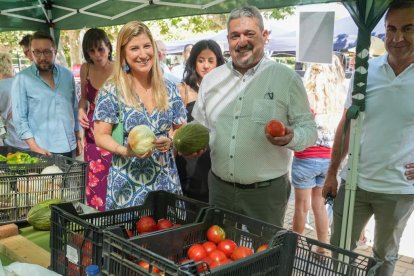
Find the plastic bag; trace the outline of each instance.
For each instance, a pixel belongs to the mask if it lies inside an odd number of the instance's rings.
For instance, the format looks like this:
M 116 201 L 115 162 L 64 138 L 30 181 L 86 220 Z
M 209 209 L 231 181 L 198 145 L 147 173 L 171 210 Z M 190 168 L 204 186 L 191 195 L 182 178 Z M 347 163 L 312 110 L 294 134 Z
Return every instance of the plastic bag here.
M 0 276 L 12 276 L 10 275 L 25 276 L 29 275 L 32 276 L 56 276 L 60 275 L 53 271 L 47 269 L 39 265 L 35 264 L 24 263 L 18 262 L 14 262 L 9 265 L 1 268 L 0 269 Z M 2 272 L 1 269 L 5 269 Z

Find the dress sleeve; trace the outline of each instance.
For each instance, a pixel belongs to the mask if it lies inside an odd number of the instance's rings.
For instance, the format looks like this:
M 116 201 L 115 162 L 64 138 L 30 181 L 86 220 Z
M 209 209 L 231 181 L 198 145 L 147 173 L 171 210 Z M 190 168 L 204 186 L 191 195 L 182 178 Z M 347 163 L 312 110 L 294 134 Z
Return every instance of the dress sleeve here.
M 119 106 L 118 99 L 115 92 L 115 86 L 112 84 L 108 85 L 105 85 L 99 92 L 96 99 L 96 105 L 93 117 L 93 121 L 100 121 L 108 123 L 115 124 L 119 123 L 118 112 L 119 114 Z
M 183 102 L 176 85 L 175 84 L 171 82 L 166 80 L 166 86 L 169 93 L 170 108 L 172 109 L 173 115 L 173 124 L 175 125 L 179 125 L 184 124 L 187 122 L 187 118 L 186 109 Z

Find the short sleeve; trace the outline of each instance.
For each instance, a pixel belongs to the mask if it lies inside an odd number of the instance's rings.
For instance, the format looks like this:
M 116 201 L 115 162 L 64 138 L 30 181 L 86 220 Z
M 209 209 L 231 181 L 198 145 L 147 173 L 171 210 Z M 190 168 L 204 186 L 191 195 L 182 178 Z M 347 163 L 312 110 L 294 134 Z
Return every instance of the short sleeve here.
M 168 90 L 169 94 L 170 108 L 172 109 L 173 115 L 173 124 L 176 125 L 180 125 L 186 123 L 187 121 L 186 109 L 179 93 L 176 85 L 173 83 L 167 80 L 165 80 L 167 90 Z
M 99 92 L 96 99 L 96 105 L 93 118 L 94 121 L 100 121 L 108 123 L 115 124 L 119 123 L 118 112 L 119 114 L 119 106 L 118 99 L 116 95 L 116 89 L 114 84 L 106 84 Z

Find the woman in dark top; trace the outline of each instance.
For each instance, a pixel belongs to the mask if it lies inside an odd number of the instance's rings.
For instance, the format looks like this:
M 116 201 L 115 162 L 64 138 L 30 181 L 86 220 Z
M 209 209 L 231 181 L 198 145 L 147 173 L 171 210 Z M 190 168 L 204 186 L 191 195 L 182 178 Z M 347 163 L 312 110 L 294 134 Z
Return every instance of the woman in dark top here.
M 82 64 L 80 71 L 81 87 L 81 97 L 79 103 L 79 121 L 84 130 L 84 159 L 89 165 L 88 179 L 86 191 L 87 204 L 101 211 L 105 210 L 107 183 L 107 179 L 112 157 L 111 153 L 99 147 L 95 144 L 95 140 L 93 132 L 93 115 L 95 108 L 95 99 L 99 90 L 113 72 L 112 51 L 112 46 L 106 33 L 102 29 L 91 28 L 85 34 L 82 43 L 83 54 L 86 62 Z
M 222 54 L 220 46 L 213 40 L 201 40 L 193 46 L 185 67 L 183 82 L 177 85 L 182 99 L 187 109 L 187 121 L 190 122 L 193 120 L 191 114 L 194 104 L 197 99 L 199 86 L 204 76 L 213 69 L 225 63 L 225 60 Z M 208 202 L 208 173 L 211 167 L 210 152 L 206 151 L 203 155 L 195 159 L 181 156 L 176 156 L 176 163 L 183 192 L 186 196 L 203 201 Z

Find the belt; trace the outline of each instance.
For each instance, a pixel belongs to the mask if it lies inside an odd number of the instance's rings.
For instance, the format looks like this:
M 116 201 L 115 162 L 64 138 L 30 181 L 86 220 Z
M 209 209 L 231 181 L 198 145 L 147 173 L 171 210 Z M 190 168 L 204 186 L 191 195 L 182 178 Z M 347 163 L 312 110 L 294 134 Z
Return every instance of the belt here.
M 222 182 L 229 185 L 239 189 L 255 189 L 267 187 L 271 185 L 271 182 L 273 179 L 265 181 L 257 182 L 250 184 L 242 184 L 234 182 L 229 182 L 224 180 L 219 177 L 212 171 L 211 170 L 212 175 L 218 179 Z

